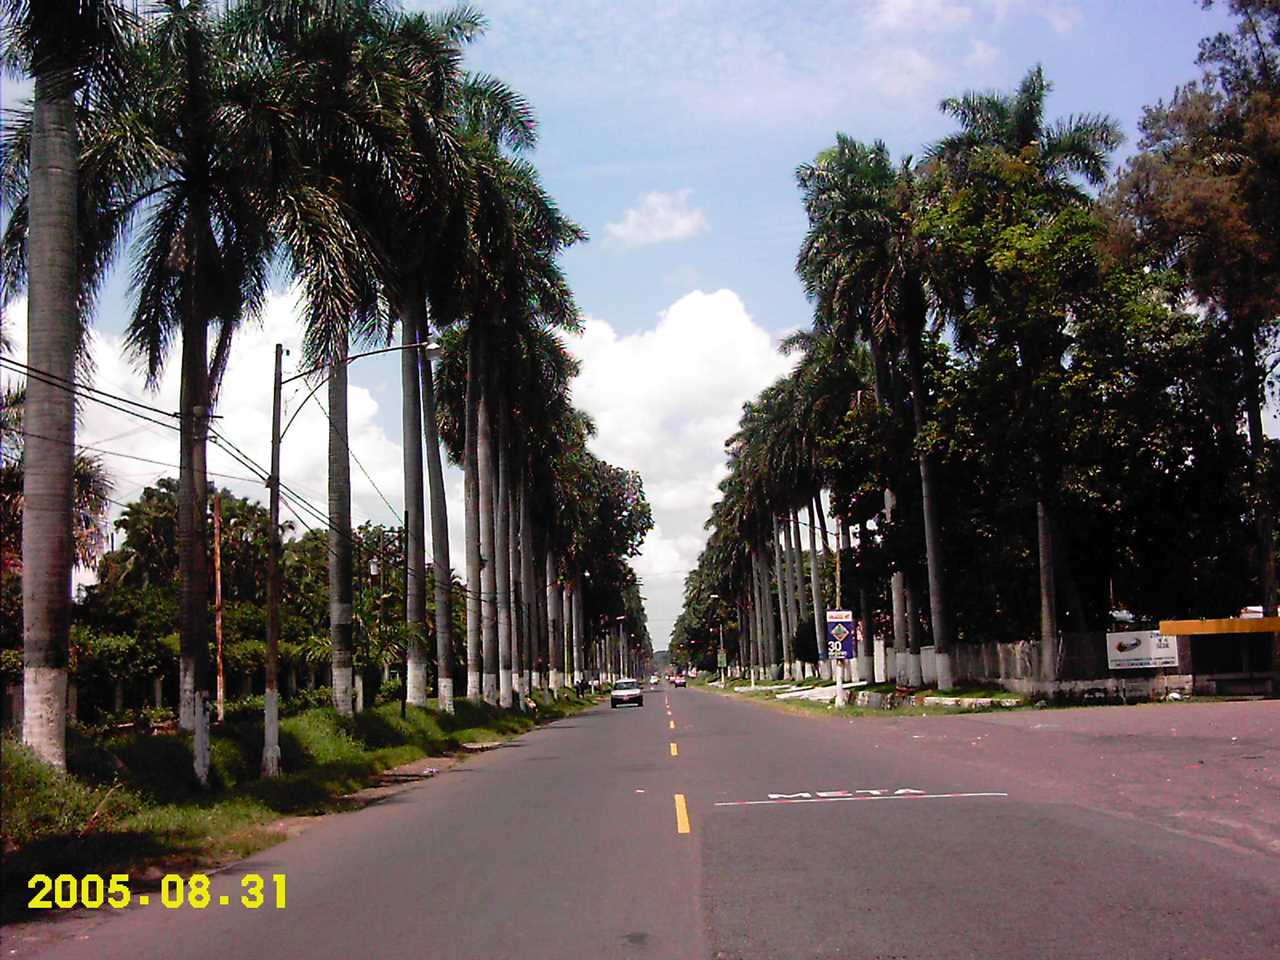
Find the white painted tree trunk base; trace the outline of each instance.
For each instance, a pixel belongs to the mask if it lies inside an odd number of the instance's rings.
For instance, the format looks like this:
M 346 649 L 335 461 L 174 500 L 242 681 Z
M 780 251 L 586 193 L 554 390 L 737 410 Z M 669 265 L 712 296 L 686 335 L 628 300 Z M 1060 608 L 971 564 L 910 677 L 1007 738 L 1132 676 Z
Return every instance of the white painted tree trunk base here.
M 553 669 L 550 672 L 549 683 L 551 692 L 553 696 L 558 698 L 558 692 L 562 685 L 562 680 L 560 671 Z
M 870 655 L 859 655 L 857 662 L 857 680 L 869 683 L 875 683 L 875 675 L 874 656 Z
M 499 697 L 498 701 L 500 706 L 505 709 L 512 709 L 514 698 L 514 688 L 512 671 L 508 669 L 500 669 L 499 674 Z
M 193 767 L 196 778 L 202 786 L 207 786 L 210 763 L 210 713 L 206 695 L 202 691 L 195 699 L 195 725 L 193 743 Z
M 333 667 L 332 672 L 332 691 L 333 705 L 339 714 L 349 716 L 353 714 L 354 685 L 353 668 L 348 666 L 345 667 Z
M 494 705 L 498 705 L 499 695 L 499 683 L 497 674 L 484 673 L 482 677 L 482 694 L 484 702 Z
M 477 701 L 481 699 L 482 688 L 481 675 L 478 671 L 468 670 L 467 681 L 467 691 L 466 698 L 473 701 Z
M 360 713 L 364 712 L 365 704 L 364 677 L 360 672 L 354 672 L 354 713 Z
M 264 747 L 261 770 L 263 777 L 277 777 L 280 773 L 279 720 L 278 695 L 276 691 L 269 690 L 264 693 Z
M 188 655 L 181 655 L 180 660 L 179 715 L 179 726 L 183 731 L 194 732 L 196 725 L 196 708 L 195 669 L 194 658 Z
M 407 670 L 406 702 L 411 705 L 422 707 L 428 706 L 427 662 L 423 659 L 415 659 L 408 661 Z
M 950 653 L 935 653 L 935 668 L 937 676 L 937 688 L 941 690 L 954 688 L 955 683 Z
M 455 712 L 454 701 L 454 693 L 453 682 L 451 678 L 447 678 L 438 680 L 437 704 L 440 711 L 447 714 L 452 714 Z
M 25 667 L 23 673 L 22 739 L 43 760 L 61 770 L 66 769 L 66 732 L 67 674 L 65 669 L 56 667 Z
M 922 659 L 920 654 L 916 653 L 909 653 L 907 659 L 907 685 L 914 688 L 920 688 L 923 684 L 923 680 Z

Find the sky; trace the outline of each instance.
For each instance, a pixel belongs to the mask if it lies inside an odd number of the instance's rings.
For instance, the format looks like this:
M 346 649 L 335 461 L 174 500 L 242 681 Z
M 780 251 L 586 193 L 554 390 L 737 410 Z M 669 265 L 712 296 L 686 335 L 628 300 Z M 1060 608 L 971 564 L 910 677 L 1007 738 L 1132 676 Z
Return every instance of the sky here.
M 489 18 L 489 29 L 467 52 L 471 68 L 501 77 L 532 101 L 542 128 L 533 159 L 564 211 L 587 229 L 591 241 L 569 251 L 563 262 L 586 323 L 569 345 L 583 367 L 573 386 L 574 401 L 597 420 L 594 453 L 642 474 L 657 524 L 636 561 L 655 647 L 663 649 L 680 610 L 684 579 L 705 541 L 704 523 L 724 472 L 723 440 L 734 430 L 743 403 L 789 368 L 776 343 L 811 317 L 792 267 L 805 227 L 793 170 L 833 142 L 837 130 L 863 140 L 883 139 L 896 155 L 913 154 L 952 128 L 936 107 L 941 98 L 973 89 L 1010 89 L 1038 62 L 1054 85 L 1048 114 L 1105 113 L 1119 120 L 1129 139 L 1119 156 L 1133 150 L 1142 109 L 1196 76 L 1196 41 L 1227 23 L 1220 10 L 1201 11 L 1199 0 L 1003 0 L 560 0 L 491 0 L 474 4 Z M 398 360 L 393 355 L 352 364 L 350 407 L 355 519 L 397 524 L 403 504 Z M 261 464 L 268 460 L 272 345 L 282 341 L 291 351 L 286 371 L 300 362 L 295 297 L 282 286 L 239 340 L 221 395 L 219 430 Z M 159 476 L 176 474 L 176 433 L 90 404 L 78 434 L 83 444 L 161 463 L 104 454 L 118 502 L 132 499 Z M 93 341 L 97 386 L 176 409 L 176 361 L 154 394 L 144 394 L 135 361 L 121 350 L 130 301 L 122 270 L 101 297 Z M 326 422 L 320 398 L 305 403 L 283 443 L 283 480 L 325 510 Z M 265 490 L 216 447 L 208 463 L 234 493 L 265 498 Z M 462 550 L 461 475 L 448 472 L 451 538 L 456 557 Z M 21 357 L 25 336 L 25 300 L 6 308 L 5 323 Z M 29 86 L 10 81 L 3 92 L 7 108 L 29 93 Z M 287 418 L 304 402 L 305 390 L 286 391 Z M 409 7 L 442 6 L 409 0 Z

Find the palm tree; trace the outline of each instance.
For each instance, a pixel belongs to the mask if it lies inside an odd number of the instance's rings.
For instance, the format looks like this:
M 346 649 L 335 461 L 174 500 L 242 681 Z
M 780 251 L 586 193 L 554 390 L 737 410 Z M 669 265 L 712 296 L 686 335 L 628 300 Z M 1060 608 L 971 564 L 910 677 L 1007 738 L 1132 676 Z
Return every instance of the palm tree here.
M 893 169 L 883 144 L 865 145 L 839 134 L 835 147 L 821 154 L 815 163 L 800 166 L 796 172 L 810 224 L 797 261 L 797 269 L 808 296 L 816 302 L 815 318 L 827 329 L 849 336 L 864 335 L 874 357 L 876 403 L 884 410 L 892 410 L 891 329 L 874 321 L 869 305 L 886 275 L 884 260 L 886 220 L 883 198 L 892 185 Z M 896 659 L 895 675 L 906 678 L 906 613 L 904 572 L 900 567 L 892 575 Z M 900 497 L 900 480 L 894 471 L 887 471 L 883 493 L 885 520 L 891 523 Z
M 34 77 L 34 96 L 26 164 L 27 202 L 6 191 L 5 202 L 16 209 L 9 228 L 25 227 L 28 303 L 28 365 L 44 376 L 29 378 L 23 487 L 24 517 L 23 531 L 24 689 L 23 739 L 43 760 L 65 768 L 66 670 L 70 620 L 71 574 L 76 550 L 69 506 L 75 497 L 74 391 L 76 359 L 83 343 L 84 311 L 94 278 L 78 277 L 78 199 L 77 94 L 122 83 L 119 50 L 133 23 L 113 0 L 1 0 L 0 13 L 5 33 L 4 68 Z M 7 268 L 7 280 L 17 280 Z
M 978 157 L 994 154 L 1017 158 L 1032 166 L 1046 190 L 1059 193 L 1066 204 L 1081 198 L 1071 179 L 1074 175 L 1097 187 L 1106 179 L 1108 155 L 1123 141 L 1117 122 L 1103 115 L 1074 116 L 1049 124 L 1044 117 L 1046 99 L 1051 87 L 1039 65 L 1031 69 L 1013 93 L 973 92 L 941 101 L 941 110 L 960 123 L 960 130 L 938 141 L 928 151 L 928 158 L 940 165 L 943 177 L 963 183 Z M 1055 441 L 1046 429 L 1036 452 L 1036 518 L 1039 577 L 1042 675 L 1045 680 L 1056 680 L 1058 653 L 1057 569 L 1060 553 L 1054 542 L 1057 483 Z M 1030 358 L 1040 357 L 1040 363 L 1061 363 L 1061 347 L 1055 356 L 1046 356 L 1045 344 L 1032 341 L 1039 334 L 1026 330 L 1026 323 L 1008 324 L 1019 349 L 1021 372 L 1030 401 L 1030 384 L 1040 371 L 1029 368 Z M 963 316 L 966 311 L 957 306 L 952 315 Z M 982 289 L 975 289 L 975 297 L 983 298 Z M 969 339 L 962 329 L 961 339 Z

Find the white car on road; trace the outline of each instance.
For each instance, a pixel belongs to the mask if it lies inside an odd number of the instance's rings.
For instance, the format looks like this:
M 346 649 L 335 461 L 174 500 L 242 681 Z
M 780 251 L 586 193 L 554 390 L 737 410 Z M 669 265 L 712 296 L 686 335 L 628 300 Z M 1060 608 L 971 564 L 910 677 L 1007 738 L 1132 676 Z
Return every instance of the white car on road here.
M 624 678 L 615 682 L 611 692 L 611 708 L 615 708 L 621 705 L 628 705 L 643 706 L 643 689 L 636 679 Z

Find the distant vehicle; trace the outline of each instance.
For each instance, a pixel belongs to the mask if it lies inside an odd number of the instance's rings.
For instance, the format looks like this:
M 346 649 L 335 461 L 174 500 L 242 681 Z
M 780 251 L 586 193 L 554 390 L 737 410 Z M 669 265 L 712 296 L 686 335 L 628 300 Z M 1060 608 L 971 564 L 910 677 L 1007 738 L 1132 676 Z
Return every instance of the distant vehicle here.
M 673 679 L 673 685 L 676 687 L 685 687 L 687 684 L 686 676 L 682 675 L 676 675 Z
M 659 679 L 656 674 L 652 674 L 649 678 L 649 683 L 651 687 L 655 687 L 659 684 Z
M 628 678 L 616 681 L 611 692 L 611 708 L 616 708 L 622 704 L 629 704 L 637 706 L 643 706 L 643 690 L 637 680 Z

